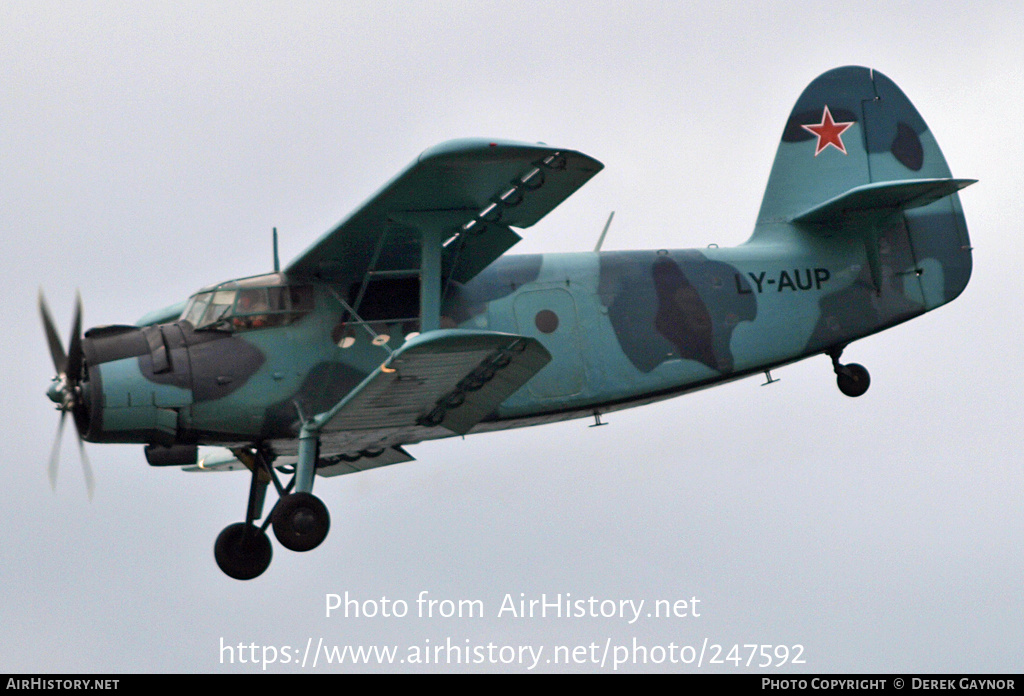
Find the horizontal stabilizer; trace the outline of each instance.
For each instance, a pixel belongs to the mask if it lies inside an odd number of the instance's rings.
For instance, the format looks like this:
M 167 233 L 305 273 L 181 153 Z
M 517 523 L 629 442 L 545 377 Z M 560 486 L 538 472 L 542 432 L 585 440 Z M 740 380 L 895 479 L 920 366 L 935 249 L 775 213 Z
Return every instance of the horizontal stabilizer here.
M 976 180 L 942 178 L 892 181 L 873 183 L 855 187 L 840 195 L 801 213 L 793 218 L 791 222 L 835 227 L 841 227 L 850 222 L 861 222 L 886 217 L 894 212 L 925 206 L 952 194 L 976 182 Z
M 442 426 L 457 434 L 464 434 L 493 411 L 498 405 L 521 387 L 551 360 L 550 354 L 537 340 L 517 335 L 485 331 L 439 330 L 426 333 L 409 341 L 334 408 L 318 417 L 321 432 L 356 431 L 381 431 L 418 426 L 425 427 Z

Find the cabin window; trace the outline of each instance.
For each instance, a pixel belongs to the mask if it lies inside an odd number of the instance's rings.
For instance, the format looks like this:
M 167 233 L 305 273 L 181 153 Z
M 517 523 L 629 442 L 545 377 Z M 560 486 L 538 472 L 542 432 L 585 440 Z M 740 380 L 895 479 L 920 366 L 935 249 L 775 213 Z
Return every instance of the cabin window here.
M 364 321 L 389 321 L 418 319 L 420 310 L 420 282 L 418 278 L 394 278 L 372 280 L 368 282 L 361 302 L 357 308 L 355 305 L 362 283 L 353 283 L 349 288 L 349 304 L 353 306 Z

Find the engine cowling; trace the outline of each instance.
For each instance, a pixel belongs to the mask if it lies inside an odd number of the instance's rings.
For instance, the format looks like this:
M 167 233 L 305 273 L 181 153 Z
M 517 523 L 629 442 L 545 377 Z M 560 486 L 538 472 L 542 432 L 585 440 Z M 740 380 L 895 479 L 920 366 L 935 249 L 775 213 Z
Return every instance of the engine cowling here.
M 113 326 L 95 328 L 86 332 L 83 342 L 87 371 L 83 385 L 87 384 L 82 432 L 85 439 L 92 442 L 148 443 L 170 446 L 177 441 L 182 431 L 181 410 L 192 404 L 192 382 L 188 350 L 181 327 L 175 324 L 145 327 Z

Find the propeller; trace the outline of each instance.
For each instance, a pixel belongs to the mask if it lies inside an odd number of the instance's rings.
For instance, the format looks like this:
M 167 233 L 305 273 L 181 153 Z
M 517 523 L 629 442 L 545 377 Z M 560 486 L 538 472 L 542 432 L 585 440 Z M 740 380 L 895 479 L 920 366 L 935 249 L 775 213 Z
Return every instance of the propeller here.
M 81 326 L 82 308 L 80 296 L 77 292 L 72 332 L 66 353 L 61 342 L 41 288 L 39 294 L 39 308 L 49 349 L 56 373 L 47 392 L 48 397 L 57 404 L 57 408 L 61 413 L 56 436 L 49 461 L 48 472 L 51 488 L 55 490 L 58 470 L 60 449 L 66 417 L 70 413 L 74 416 L 86 407 L 82 384 L 83 361 Z M 82 434 L 79 428 L 79 422 L 75 418 L 78 445 L 88 496 L 92 500 L 94 481 L 91 466 L 85 452 Z

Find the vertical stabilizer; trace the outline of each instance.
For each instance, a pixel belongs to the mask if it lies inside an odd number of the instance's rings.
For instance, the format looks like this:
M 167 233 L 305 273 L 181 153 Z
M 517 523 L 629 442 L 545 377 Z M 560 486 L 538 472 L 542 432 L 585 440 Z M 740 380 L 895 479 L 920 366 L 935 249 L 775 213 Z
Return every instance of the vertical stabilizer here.
M 865 240 L 865 263 L 871 267 L 872 283 L 881 293 L 881 262 L 877 253 L 882 224 L 905 228 L 904 243 L 914 268 L 894 269 L 897 273 L 912 273 L 920 278 L 921 303 L 926 310 L 953 300 L 966 286 L 971 270 L 970 244 L 958 196 L 954 191 L 931 203 L 909 209 L 891 202 L 893 190 L 910 190 L 898 182 L 951 179 L 951 172 L 931 132 L 913 105 L 892 81 L 877 71 L 862 67 L 841 67 L 822 74 L 804 90 L 787 120 L 768 182 L 751 242 L 770 241 L 780 231 L 834 235 L 857 235 Z M 874 205 L 875 212 L 890 210 L 892 215 L 876 214 L 848 222 L 845 228 L 810 225 L 808 211 L 820 210 L 827 202 L 842 198 L 855 189 L 866 186 L 884 193 Z

